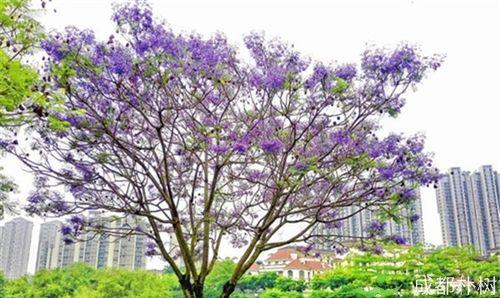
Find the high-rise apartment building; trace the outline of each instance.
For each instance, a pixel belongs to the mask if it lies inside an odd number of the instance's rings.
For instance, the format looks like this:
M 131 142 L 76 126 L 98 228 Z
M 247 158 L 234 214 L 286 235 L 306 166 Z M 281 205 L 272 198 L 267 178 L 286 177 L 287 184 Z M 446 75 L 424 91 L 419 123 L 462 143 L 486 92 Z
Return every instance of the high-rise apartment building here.
M 4 227 L 2 226 L 0 226 L 0 270 L 4 270 L 2 269 L 3 267 L 2 263 L 3 257 L 3 252 L 2 254 L 3 246 L 3 235 Z
M 32 231 L 33 227 L 33 223 L 25 219 L 19 217 L 5 223 L 1 233 L 0 246 L 1 255 L 0 264 L 0 269 L 7 278 L 17 278 L 27 273 Z
M 60 239 L 60 234 L 61 222 L 57 221 L 50 221 L 52 222 L 42 223 L 40 227 L 40 233 L 38 247 L 38 251 L 36 265 L 36 271 L 47 268 L 53 268 L 57 267 L 58 255 Z
M 75 249 L 74 244 L 67 244 L 63 241 L 61 232 L 62 224 L 59 220 L 54 220 L 40 225 L 40 232 L 37 257 L 36 266 L 36 271 L 43 269 L 61 268 L 66 267 L 75 262 L 74 257 L 74 251 Z
M 491 250 L 500 248 L 500 231 L 499 198 L 500 194 L 499 189 L 499 178 L 498 174 L 494 172 L 491 166 L 482 166 L 476 171 L 472 173 L 464 171 L 457 167 L 451 168 L 448 173 L 441 178 L 436 189 L 436 196 L 440 218 L 443 241 L 444 245 L 457 246 L 475 245 L 483 255 L 487 255 Z
M 341 226 L 329 228 L 325 225 L 320 225 L 315 231 L 321 235 L 338 235 L 338 240 L 348 242 L 355 237 L 368 237 L 369 233 L 368 228 L 372 221 L 378 218 L 372 211 L 366 210 L 359 211 L 359 207 L 355 206 L 350 206 L 341 211 L 340 216 L 346 216 L 350 214 L 355 214 L 342 222 Z M 414 221 L 410 223 L 409 218 L 417 214 L 420 218 L 422 214 L 422 207 L 420 193 L 416 190 L 416 197 L 409 208 L 402 211 L 400 215 L 402 220 L 398 222 L 391 220 L 387 221 L 384 231 L 386 236 L 399 236 L 404 238 L 409 245 L 424 244 L 424 235 L 423 224 L 421 219 Z M 323 244 L 318 245 L 318 248 L 325 249 L 330 249 L 334 244 L 332 241 L 331 246 L 327 241 Z
M 64 243 L 60 230 L 63 224 L 58 221 L 41 224 L 36 270 L 65 267 L 75 262 L 82 262 L 96 268 L 112 267 L 119 268 L 140 269 L 145 267 L 145 235 L 132 235 L 125 237 L 120 237 L 90 232 L 83 233 L 80 237 L 82 241 L 69 244 Z M 103 224 L 118 228 L 126 222 L 122 219 L 107 222 L 107 218 L 103 218 L 93 215 L 91 221 L 101 221 Z

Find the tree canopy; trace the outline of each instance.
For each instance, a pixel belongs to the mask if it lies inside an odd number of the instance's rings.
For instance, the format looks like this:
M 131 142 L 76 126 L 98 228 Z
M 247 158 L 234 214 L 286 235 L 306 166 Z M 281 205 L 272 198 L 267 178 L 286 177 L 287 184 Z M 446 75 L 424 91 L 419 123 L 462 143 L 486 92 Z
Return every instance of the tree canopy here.
M 430 154 L 424 151 L 423 136 L 379 135 L 379 120 L 385 116 L 396 116 L 404 106 L 406 92 L 420 83 L 426 74 L 440 66 L 441 56 L 423 56 L 417 47 L 404 44 L 393 50 L 370 48 L 363 53 L 360 65 L 313 62 L 286 43 L 253 33 L 243 39 L 251 58 L 249 62 L 221 33 L 208 38 L 194 34 L 186 35 L 175 33 L 164 22 L 154 19 L 151 9 L 145 3 L 117 5 L 113 17 L 118 30 L 106 40 L 97 40 L 91 31 L 70 27 L 43 40 L 42 46 L 48 55 L 46 76 L 51 108 L 46 110 L 47 117 L 38 121 L 29 144 L 21 144 L 15 135 L 9 135 L 0 142 L 0 146 L 18 157 L 36 177 L 36 191 L 29 197 L 27 210 L 32 214 L 47 216 L 72 215 L 67 227 L 62 229 L 68 242 L 77 237 L 84 228 L 117 235 L 144 234 L 149 236 L 148 255 L 159 254 L 167 261 L 178 278 L 186 297 L 202 297 L 205 282 L 220 255 L 222 245 L 230 245 L 243 251 L 224 286 L 222 297 L 228 297 L 235 289 L 236 283 L 263 252 L 291 243 L 321 241 L 335 243 L 337 235 L 322 235 L 314 232 L 318 226 L 336 227 L 358 211 L 349 212 L 346 207 L 355 206 L 360 210 L 369 209 L 386 218 L 412 202 L 417 186 L 434 183 L 440 173 L 433 167 Z M 128 230 L 110 228 L 86 219 L 82 214 L 92 210 L 110 212 L 119 217 L 134 216 L 145 220 L 149 228 L 131 224 Z M 169 247 L 165 245 L 165 234 L 172 235 L 176 245 Z M 62 187 L 70 193 L 71 198 L 58 192 Z M 370 235 L 377 238 L 380 234 L 375 228 Z M 281 237 L 283 230 L 296 232 Z M 179 258 L 185 267 L 177 266 Z

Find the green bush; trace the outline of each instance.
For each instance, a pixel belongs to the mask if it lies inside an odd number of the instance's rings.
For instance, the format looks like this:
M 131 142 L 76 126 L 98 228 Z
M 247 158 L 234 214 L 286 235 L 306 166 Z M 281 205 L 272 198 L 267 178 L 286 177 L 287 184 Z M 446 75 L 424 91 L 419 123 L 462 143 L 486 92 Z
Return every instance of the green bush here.
M 276 282 L 275 287 L 276 288 L 282 291 L 287 292 L 302 292 L 306 289 L 306 285 L 304 280 L 294 280 L 290 278 L 280 277 L 279 277 Z
M 176 279 L 172 279 L 170 275 L 160 275 L 145 271 L 134 271 L 122 269 L 103 269 L 97 270 L 82 264 L 75 264 L 67 268 L 62 269 L 46 270 L 39 271 L 32 277 L 24 277 L 14 280 L 7 281 L 5 288 L 5 296 L 11 298 L 64 298 L 68 297 L 85 298 L 107 298 L 124 297 L 153 298 L 174 297 L 172 291 L 179 287 Z
M 336 293 L 334 291 L 326 290 L 313 290 L 309 296 L 309 298 L 334 298 L 336 297 Z
M 230 259 L 226 259 L 215 264 L 213 269 L 209 275 L 208 275 L 205 283 L 204 294 L 206 298 L 219 298 L 222 291 L 223 286 L 230 278 L 233 272 L 235 267 L 235 263 Z
M 237 285 L 237 288 L 242 291 L 250 291 L 254 292 L 270 288 L 275 288 L 277 285 L 278 279 L 281 278 L 277 273 L 273 272 L 265 272 L 257 275 L 246 275 L 241 278 Z
M 260 298 L 302 298 L 304 297 L 302 293 L 296 292 L 290 292 L 282 291 L 278 289 L 266 289 L 260 296 Z
M 411 289 L 414 283 L 414 277 L 400 274 L 394 275 L 382 274 L 375 277 L 372 284 L 377 287 L 384 289 Z
M 2 272 L 0 270 L 0 298 L 1 298 L 5 297 L 5 293 L 4 288 L 5 280 Z
M 349 285 L 343 286 L 334 291 L 334 295 L 330 297 L 343 298 L 372 298 L 397 297 L 397 290 L 389 290 L 378 288 L 373 288 L 369 290 L 365 290 L 363 286 L 355 285 L 354 283 Z

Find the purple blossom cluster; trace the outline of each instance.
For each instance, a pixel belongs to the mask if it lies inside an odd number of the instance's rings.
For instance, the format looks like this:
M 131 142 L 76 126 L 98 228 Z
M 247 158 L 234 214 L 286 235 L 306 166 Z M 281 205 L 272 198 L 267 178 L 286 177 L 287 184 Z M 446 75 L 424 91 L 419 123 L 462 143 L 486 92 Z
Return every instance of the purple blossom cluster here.
M 158 255 L 158 247 L 156 243 L 152 242 L 147 242 L 145 246 L 145 255 L 148 256 L 153 256 Z
M 344 65 L 337 67 L 334 71 L 335 76 L 347 81 L 350 81 L 354 79 L 357 73 L 357 70 L 355 66 L 351 64 L 348 64 Z
M 396 244 L 400 245 L 404 245 L 408 244 L 408 239 L 405 238 L 405 237 L 398 235 L 392 235 L 388 237 L 388 240 L 394 242 Z
M 61 227 L 61 232 L 63 237 L 63 241 L 67 244 L 69 244 L 73 243 L 75 239 L 76 239 L 83 229 L 83 228 L 86 223 L 86 221 L 83 216 L 79 215 L 73 215 L 66 221 L 68 222 Z
M 276 138 L 272 138 L 274 139 L 264 140 L 261 143 L 261 148 L 266 152 L 272 154 L 276 154 L 280 153 L 284 146 L 283 142 L 280 139 Z
M 369 78 L 379 80 L 382 78 L 386 80 L 390 78 L 393 79 L 392 84 L 396 83 L 400 80 L 405 80 L 420 81 L 428 68 L 435 70 L 440 66 L 443 60 L 443 56 L 438 55 L 422 59 L 419 54 L 419 50 L 417 47 L 404 44 L 392 51 L 378 49 L 366 51 L 363 56 L 361 66 L 365 75 Z
M 373 237 L 381 235 L 385 233 L 385 230 L 387 223 L 379 220 L 372 220 L 369 225 L 367 229 L 370 236 L 371 237 Z

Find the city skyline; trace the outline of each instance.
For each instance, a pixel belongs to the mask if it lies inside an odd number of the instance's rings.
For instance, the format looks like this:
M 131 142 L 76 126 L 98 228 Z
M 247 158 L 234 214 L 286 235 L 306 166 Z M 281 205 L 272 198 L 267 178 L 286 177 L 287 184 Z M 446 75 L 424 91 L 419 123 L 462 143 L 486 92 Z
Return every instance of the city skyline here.
M 462 246 L 473 244 L 484 254 L 488 247 L 498 249 L 500 242 L 500 224 L 498 216 L 493 230 L 487 230 L 488 223 L 483 222 L 473 225 L 481 218 L 479 214 L 486 198 L 494 205 L 494 209 L 487 208 L 490 218 L 499 212 L 500 200 L 500 173 L 494 171 L 492 165 L 483 165 L 475 172 L 461 171 L 461 167 L 454 167 L 438 182 L 435 197 L 435 203 L 440 213 L 441 228 L 443 240 L 443 245 Z M 147 263 L 151 266 L 152 258 L 146 263 L 146 258 L 143 254 L 138 266 L 129 261 L 126 265 L 120 265 L 120 247 L 130 245 L 130 240 L 123 243 L 111 237 L 96 236 L 90 232 L 83 234 L 83 238 L 88 238 L 90 241 L 65 244 L 60 229 L 63 223 L 58 220 L 51 220 L 40 224 L 38 241 L 31 241 L 31 243 L 37 242 L 34 270 L 32 273 L 44 268 L 48 269 L 65 267 L 75 262 L 84 262 L 98 268 L 111 267 L 148 268 Z M 397 235 L 405 238 L 409 245 L 422 244 L 433 244 L 425 241 L 425 231 L 422 219 L 426 213 L 422 209 L 422 200 L 419 187 L 415 194 L 416 198 L 411 207 L 403 213 L 407 217 L 412 214 L 417 214 L 421 217 L 411 225 L 403 221 L 398 223 L 392 220 L 386 221 L 385 236 Z M 373 218 L 372 212 L 365 210 L 346 220 L 342 227 L 335 229 L 339 233 L 354 236 L 366 236 L 368 226 Z M 481 194 L 486 191 L 483 185 L 486 180 L 492 182 L 486 187 L 490 192 L 486 195 Z M 91 216 L 96 220 L 102 217 L 96 212 L 92 212 Z M 5 232 L 5 226 L 0 226 L 0 239 Z M 143 235 L 139 241 L 144 248 L 145 240 Z M 477 200 L 469 201 L 471 197 L 480 197 L 482 201 Z M 107 247 L 105 252 L 99 250 L 103 245 Z M 148 269 L 161 269 L 157 265 Z M 441 212 L 445 209 L 449 210 L 445 215 Z M 0 261 L 2 258 L 2 250 L 0 246 Z M 17 216 L 14 220 L 25 219 Z M 490 245 L 492 236 L 495 241 Z M 120 225 L 121 221 L 112 224 Z M 164 263 L 156 261 L 156 265 Z M 488 237 L 493 232 L 497 234 Z M 450 202 L 452 195 L 454 202 Z
M 436 199 L 440 216 L 443 244 L 453 246 L 461 246 L 474 245 L 483 255 L 487 255 L 490 251 L 500 249 L 500 216 L 499 209 L 500 203 L 499 199 L 500 195 L 498 191 L 498 180 L 499 174 L 489 165 L 480 167 L 476 172 L 463 171 L 458 167 L 452 167 L 440 180 L 436 189 Z
M 419 188 L 414 192 L 415 198 L 408 207 L 402 208 L 400 211 L 401 220 L 397 222 L 391 219 L 384 222 L 383 236 L 392 238 L 397 237 L 401 244 L 415 245 L 420 244 L 425 244 L 425 233 L 422 221 L 422 203 Z M 365 209 L 358 212 L 353 216 L 332 227 L 325 225 L 318 226 L 317 233 L 324 235 L 340 235 L 337 241 L 352 241 L 352 237 L 363 237 L 368 238 L 370 233 L 369 227 L 374 221 L 379 222 L 379 217 L 376 213 L 376 211 Z M 339 214 L 349 214 L 354 212 L 360 210 L 359 206 L 346 207 L 347 210 L 341 210 Z M 318 248 L 327 249 L 331 249 L 337 244 L 334 242 L 330 243 L 327 242 L 319 244 Z
M 145 269 L 146 261 L 145 248 L 146 240 L 144 235 L 132 235 L 121 237 L 114 235 L 100 235 L 90 231 L 83 232 L 80 236 L 81 241 L 71 242 L 66 242 L 61 231 L 64 224 L 59 220 L 53 220 L 40 224 L 39 233 L 32 233 L 33 229 L 33 222 L 20 216 L 6 222 L 4 226 L 0 226 L 0 271 L 4 271 L 5 277 L 16 278 L 27 273 L 31 274 L 43 269 L 63 268 L 77 262 L 85 263 L 95 268 L 116 268 Z M 126 223 L 123 219 L 110 221 L 108 217 L 103 217 L 93 214 L 92 221 L 101 221 L 110 227 L 117 228 Z M 28 263 L 35 258 L 34 270 L 28 270 Z M 35 250 L 31 249 L 31 243 L 37 243 Z M 38 241 L 34 241 L 33 237 L 38 239 Z

